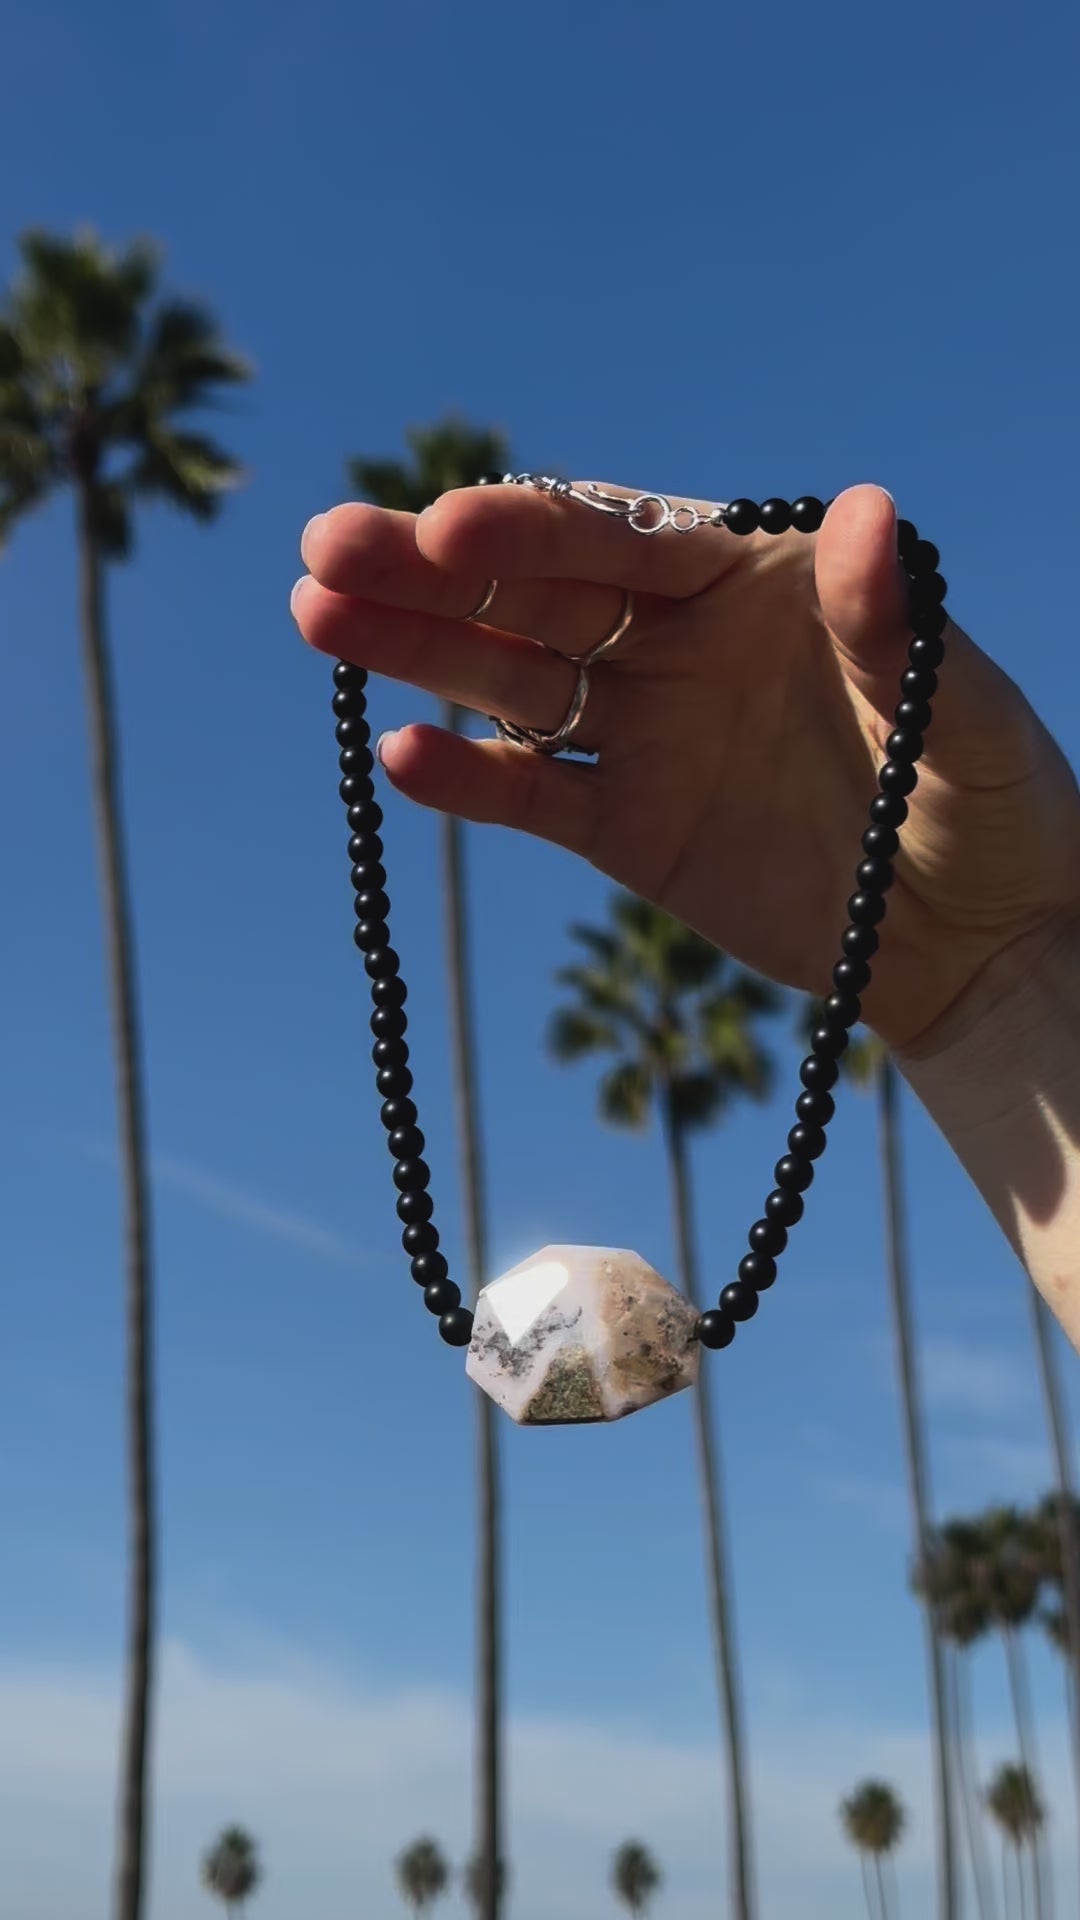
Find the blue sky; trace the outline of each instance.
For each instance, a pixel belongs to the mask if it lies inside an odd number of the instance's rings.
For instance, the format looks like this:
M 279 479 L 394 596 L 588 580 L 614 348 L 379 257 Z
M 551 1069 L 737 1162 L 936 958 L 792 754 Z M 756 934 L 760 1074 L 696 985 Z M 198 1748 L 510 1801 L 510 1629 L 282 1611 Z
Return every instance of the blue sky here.
M 250 1822 L 268 1854 L 262 1920 L 388 1910 L 390 1855 L 415 1830 L 433 1826 L 459 1860 L 468 1846 L 472 1415 L 458 1360 L 434 1339 L 403 1270 L 368 1069 L 365 988 L 353 952 L 325 664 L 305 654 L 286 614 L 304 520 L 340 496 L 345 454 L 398 452 L 403 428 L 455 410 L 507 430 L 519 465 L 719 498 L 883 483 L 943 550 L 954 609 L 1080 754 L 1075 638 L 1075 141 L 1068 128 L 1079 31 L 1072 9 L 938 6 L 662 10 L 643 4 L 276 6 L 48 1 L 9 27 L 0 159 L 0 267 L 26 223 L 161 236 L 173 286 L 209 296 L 260 376 L 221 426 L 253 476 L 210 536 L 155 516 L 111 591 L 156 1161 L 165 1636 L 152 1920 L 193 1912 L 198 1848 L 225 1818 Z M 26 527 L 0 565 L 0 782 L 6 891 L 0 1488 L 0 1909 L 28 1920 L 88 1920 L 102 1910 L 108 1864 L 123 1542 L 117 1210 L 111 1080 L 76 647 L 70 517 L 64 501 Z M 764 1920 L 852 1920 L 862 1897 L 834 1821 L 837 1798 L 866 1769 L 896 1777 L 915 1812 L 901 1871 L 914 1911 L 926 1894 L 930 1841 L 919 1624 L 905 1590 L 907 1535 L 870 1110 L 852 1097 L 769 1313 L 716 1367 L 737 1611 L 759 1803 Z M 611 1846 L 639 1828 L 667 1866 L 669 1920 L 717 1912 L 722 1808 L 687 1405 L 677 1403 L 610 1431 L 505 1436 L 514 1920 L 596 1913 Z M 663 1269 L 672 1255 L 657 1142 L 608 1136 L 593 1123 L 589 1074 L 556 1071 L 541 1044 L 568 921 L 602 913 L 607 885 L 560 854 L 488 832 L 469 836 L 495 1267 L 553 1239 L 632 1245 Z M 915 1273 L 940 1506 L 1037 1493 L 1049 1479 L 1020 1275 L 929 1124 L 906 1113 Z M 447 1245 L 458 1244 L 434 822 L 390 796 L 386 832 L 426 1127 Z M 725 1279 L 787 1123 L 787 1074 L 775 1109 L 736 1114 L 697 1154 L 701 1238 L 710 1272 Z M 987 1651 L 977 1671 L 986 1763 L 1010 1752 L 998 1661 Z M 1049 1752 L 1061 1740 L 1059 1674 L 1032 1648 Z M 383 725 L 425 713 L 424 700 L 379 687 L 372 702 Z M 1059 1819 L 1060 1874 L 1074 1851 Z

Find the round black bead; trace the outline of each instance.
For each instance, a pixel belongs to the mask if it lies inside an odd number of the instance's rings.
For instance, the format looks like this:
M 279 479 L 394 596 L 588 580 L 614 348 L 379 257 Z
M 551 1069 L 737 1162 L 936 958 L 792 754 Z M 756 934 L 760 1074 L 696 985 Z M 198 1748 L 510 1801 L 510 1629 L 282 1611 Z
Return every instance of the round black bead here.
M 377 1070 L 405 1065 L 409 1057 L 409 1048 L 406 1040 L 401 1036 L 392 1038 L 376 1040 L 372 1048 L 372 1058 Z
M 399 975 L 392 975 L 376 979 L 372 982 L 371 993 L 373 1003 L 378 1007 L 398 1007 L 404 1004 L 407 998 L 407 990 L 404 982 Z
M 860 891 L 884 894 L 893 885 L 894 873 L 890 859 L 874 854 L 859 863 L 855 873 Z
M 760 525 L 760 516 L 757 504 L 750 499 L 740 498 L 727 505 L 724 515 L 724 525 L 730 533 L 741 536 L 753 533 Z
M 349 805 L 346 818 L 350 827 L 355 834 L 376 835 L 383 820 L 382 809 L 374 798 L 366 798 L 356 804 Z
M 911 793 L 917 785 L 917 775 L 913 766 L 905 762 L 887 760 L 879 770 L 878 781 L 882 793 L 890 797 L 896 796 L 903 797 Z
M 343 775 L 352 776 L 368 781 L 374 765 L 373 757 L 369 748 L 364 745 L 347 745 L 339 754 L 339 769 Z
M 380 1070 L 376 1076 L 376 1084 L 379 1094 L 386 1100 L 404 1098 L 412 1092 L 413 1076 L 408 1066 L 396 1066 Z
M 354 911 L 358 918 L 386 921 L 390 910 L 390 902 L 385 892 L 380 888 L 369 888 L 365 887 L 355 893 L 354 900 Z
M 907 668 L 901 677 L 901 691 L 906 700 L 919 703 L 929 703 L 937 692 L 938 686 L 938 677 L 931 667 L 925 666 L 912 666 Z
M 385 869 L 379 860 L 368 859 L 352 865 L 350 873 L 351 884 L 357 892 L 381 891 L 385 889 L 386 876 Z
M 386 944 L 388 933 L 386 922 L 382 919 L 357 921 L 353 931 L 353 939 L 357 947 L 368 956 L 374 954 L 388 951 Z
M 411 1260 L 411 1272 L 413 1280 L 421 1286 L 426 1286 L 447 1276 L 448 1268 L 445 1256 L 437 1250 L 420 1253 Z
M 899 848 L 899 836 L 893 825 L 880 822 L 867 828 L 862 837 L 862 846 L 868 857 L 888 862 L 892 860 Z
M 879 936 L 875 927 L 865 924 L 847 926 L 841 937 L 841 944 L 844 954 L 850 958 L 868 960 L 877 952 L 880 942 Z
M 749 1232 L 748 1238 L 751 1251 L 775 1257 L 783 1252 L 787 1244 L 788 1237 L 786 1229 L 781 1222 L 762 1218 L 755 1222 Z
M 398 1129 L 415 1126 L 418 1117 L 415 1103 L 406 1097 L 393 1097 L 385 1100 L 380 1111 L 381 1122 L 388 1133 L 392 1134 Z
M 363 691 L 366 684 L 367 674 L 365 669 L 348 662 L 338 661 L 334 665 L 332 678 L 335 686 L 338 690 L 350 690 Z
M 445 1277 L 433 1281 L 426 1286 L 424 1292 L 424 1304 L 428 1311 L 437 1316 L 442 1316 L 459 1307 L 461 1302 L 460 1288 L 451 1280 Z
M 825 509 L 823 502 L 814 496 L 802 496 L 791 505 L 791 524 L 797 531 L 804 533 L 813 533 L 819 529 L 824 519 Z
M 419 1156 L 424 1152 L 425 1138 L 419 1127 L 414 1124 L 406 1124 L 394 1128 L 388 1132 L 387 1147 L 395 1158 L 401 1160 Z
M 764 1210 L 768 1218 L 779 1222 L 786 1227 L 796 1225 L 804 1213 L 804 1204 L 800 1193 L 790 1190 L 775 1189 L 767 1196 Z
M 838 1077 L 838 1066 L 832 1058 L 812 1053 L 802 1060 L 799 1071 L 802 1084 L 810 1092 L 827 1092 L 835 1083 Z
M 769 534 L 777 535 L 785 532 L 790 528 L 792 523 L 790 503 L 780 498 L 770 498 L 760 506 L 760 523 L 762 530 Z
M 826 1024 L 847 1030 L 858 1022 L 861 1015 L 861 1005 L 857 995 L 851 993 L 835 992 L 830 994 L 823 1004 L 823 1013 Z
M 898 727 L 889 736 L 886 743 L 886 750 L 892 762 L 914 763 L 921 757 L 923 750 L 923 743 L 921 732 L 913 728 Z
M 503 474 L 496 472 L 488 472 L 481 476 L 476 484 L 480 486 L 499 485 L 503 484 Z
M 900 827 L 908 817 L 908 809 L 907 802 L 903 794 L 893 791 L 879 793 L 871 803 L 869 811 L 874 824 L 894 829 Z
M 906 568 L 911 575 L 918 576 L 935 573 L 941 557 L 937 548 L 932 542 L 920 538 L 909 549 L 904 558 Z
M 844 993 L 849 992 L 858 995 L 868 985 L 871 975 L 871 970 L 868 964 L 862 960 L 844 958 L 836 963 L 833 969 L 832 978 L 837 990 Z
M 731 1316 L 716 1309 L 712 1309 L 702 1314 L 697 1322 L 696 1333 L 700 1344 L 709 1350 L 721 1350 L 729 1346 L 735 1337 L 736 1325 Z
M 916 527 L 910 520 L 900 518 L 897 522 L 897 541 L 899 557 L 906 562 L 908 555 L 914 550 L 919 538 Z
M 399 957 L 394 949 L 388 946 L 382 946 L 366 953 L 365 967 L 368 974 L 374 981 L 399 974 Z
M 430 1220 L 413 1223 L 405 1227 L 401 1237 L 404 1250 L 411 1260 L 424 1254 L 433 1253 L 438 1249 L 439 1243 L 438 1231 Z
M 381 862 L 384 851 L 382 840 L 377 833 L 353 833 L 348 844 L 348 853 L 350 860 L 355 863 L 363 863 L 371 861 Z
M 908 598 L 909 614 L 916 619 L 919 612 L 944 604 L 948 590 L 946 581 L 939 573 L 934 572 L 919 577 L 911 582 Z
M 877 891 L 867 890 L 854 893 L 847 902 L 847 909 L 850 920 L 857 925 L 877 926 L 886 913 L 885 901 Z
M 344 750 L 355 747 L 367 747 L 370 740 L 370 725 L 366 719 L 355 715 L 349 714 L 339 720 L 335 728 L 335 736 L 340 748 Z
M 405 1194 L 411 1191 L 421 1191 L 427 1188 L 430 1182 L 430 1169 L 422 1159 L 411 1158 L 399 1160 L 394 1167 L 392 1176 L 395 1184 L 401 1193 Z
M 333 696 L 332 707 L 335 714 L 341 719 L 352 719 L 362 721 L 366 704 L 363 688 L 354 690 L 340 688 Z
M 462 1348 L 468 1345 L 472 1337 L 473 1315 L 467 1308 L 459 1305 L 443 1315 L 439 1322 L 439 1332 L 445 1343 L 452 1347 Z
M 402 1007 L 376 1007 L 370 1018 L 370 1029 L 378 1040 L 387 1040 L 399 1038 L 407 1031 L 407 1017 Z
M 793 1154 L 789 1154 L 779 1159 L 774 1169 L 774 1177 L 777 1187 L 787 1191 L 798 1193 L 805 1191 L 813 1182 L 814 1172 L 811 1162 Z
M 931 724 L 932 710 L 927 702 L 908 699 L 901 699 L 894 711 L 894 722 L 898 729 L 924 733 Z
M 727 1314 L 737 1323 L 753 1318 L 759 1306 L 758 1296 L 754 1287 L 742 1281 L 736 1280 L 725 1287 L 720 1294 L 719 1306 L 721 1311 Z
M 354 814 L 375 803 L 372 798 L 374 790 L 370 776 L 357 776 L 347 775 L 339 781 L 339 796 L 349 810 L 347 817 L 351 826 L 359 826 L 360 822 L 353 819 Z
M 774 1283 L 777 1273 L 776 1262 L 771 1256 L 757 1252 L 751 1252 L 744 1256 L 738 1267 L 738 1277 L 741 1282 L 752 1287 L 757 1291 L 764 1291 Z
M 800 1120 L 810 1124 L 827 1126 L 835 1115 L 835 1102 L 831 1094 L 826 1090 L 816 1088 L 802 1092 L 795 1101 L 795 1109 Z
M 945 649 L 940 634 L 936 635 L 924 630 L 915 636 L 909 644 L 908 658 L 912 668 L 936 670 L 941 664 L 945 655 Z
M 429 1221 L 433 1212 L 433 1204 L 430 1194 L 424 1190 L 401 1192 L 396 1204 L 399 1220 L 408 1225 Z
M 842 1025 L 823 1024 L 814 1029 L 811 1036 L 811 1046 L 815 1055 L 836 1059 L 843 1054 L 847 1047 L 849 1038 L 847 1031 Z
M 788 1146 L 792 1154 L 811 1160 L 818 1159 L 825 1150 L 827 1143 L 827 1136 L 824 1127 L 800 1123 L 790 1129 L 787 1138 Z
M 949 616 L 945 607 L 939 603 L 925 608 L 919 608 L 911 623 L 915 637 L 941 638 L 948 623 Z

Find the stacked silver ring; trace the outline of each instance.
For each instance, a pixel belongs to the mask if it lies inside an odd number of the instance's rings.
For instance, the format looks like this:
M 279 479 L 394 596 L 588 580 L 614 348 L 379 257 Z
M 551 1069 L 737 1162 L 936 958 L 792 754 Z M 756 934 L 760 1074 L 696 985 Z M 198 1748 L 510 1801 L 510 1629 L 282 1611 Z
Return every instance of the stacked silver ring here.
M 548 756 L 557 755 L 568 746 L 584 712 L 589 692 L 589 670 L 594 663 L 613 649 L 624 636 L 633 619 L 634 601 L 632 592 L 626 589 L 616 623 L 587 653 L 576 656 L 561 656 L 577 668 L 577 676 L 566 714 L 557 728 L 548 730 L 524 726 L 492 716 L 497 736 L 511 743 Z M 492 581 L 483 605 L 489 607 L 497 583 Z M 548 652 L 558 653 L 558 649 L 547 647 Z

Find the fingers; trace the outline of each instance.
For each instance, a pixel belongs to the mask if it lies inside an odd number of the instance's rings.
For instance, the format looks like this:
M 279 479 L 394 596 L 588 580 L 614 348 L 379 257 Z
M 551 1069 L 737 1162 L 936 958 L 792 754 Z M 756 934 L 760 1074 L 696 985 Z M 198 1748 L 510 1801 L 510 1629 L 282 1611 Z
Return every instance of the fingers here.
M 382 737 L 378 756 L 393 787 L 418 803 L 480 823 L 504 825 L 546 839 L 588 858 L 595 839 L 598 784 L 597 769 L 575 765 L 498 741 L 475 741 L 428 726 L 412 726 Z

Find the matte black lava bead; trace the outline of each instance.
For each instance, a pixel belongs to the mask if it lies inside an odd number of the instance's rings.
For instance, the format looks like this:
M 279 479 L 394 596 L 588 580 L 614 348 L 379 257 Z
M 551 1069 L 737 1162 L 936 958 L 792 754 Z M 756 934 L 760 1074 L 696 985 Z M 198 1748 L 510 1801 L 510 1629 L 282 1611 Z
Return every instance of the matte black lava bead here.
M 438 1317 L 450 1312 L 460 1306 L 461 1300 L 460 1288 L 451 1280 L 445 1277 L 428 1283 L 424 1291 L 424 1304 L 428 1311 Z
M 757 1292 L 753 1286 L 738 1280 L 728 1284 L 721 1292 L 719 1302 L 720 1310 L 728 1314 L 736 1323 L 752 1319 L 758 1310 L 759 1302 Z
M 353 931 L 354 944 L 366 955 L 385 952 L 388 929 L 384 919 L 357 921 Z
M 371 859 L 362 861 L 353 865 L 350 872 L 351 884 L 356 892 L 381 891 L 385 890 L 386 876 L 385 869 L 379 861 Z
M 396 1206 L 399 1219 L 406 1225 L 421 1223 L 430 1220 L 433 1210 L 433 1203 L 429 1194 L 424 1189 L 400 1193 Z
M 385 921 L 389 915 L 390 903 L 387 894 L 380 888 L 364 888 L 356 892 L 354 899 L 354 912 L 358 918 Z
M 894 879 L 894 869 L 889 859 L 874 855 L 860 862 L 856 870 L 856 878 L 860 890 L 884 894 L 892 886 Z
M 452 1347 L 462 1348 L 468 1345 L 472 1337 L 473 1317 L 472 1312 L 462 1306 L 457 1306 L 442 1316 L 439 1321 L 439 1332 L 445 1343 Z
M 780 498 L 770 498 L 760 506 L 760 524 L 763 531 L 769 534 L 777 535 L 786 532 L 792 524 L 790 503 Z
M 404 982 L 398 974 L 373 980 L 371 991 L 373 1003 L 378 1007 L 403 1005 L 407 998 L 407 990 Z
M 775 1189 L 766 1197 L 765 1212 L 767 1217 L 789 1227 L 798 1223 L 804 1213 L 804 1203 L 800 1194 L 790 1190 Z
M 899 727 L 891 732 L 886 742 L 886 750 L 891 761 L 913 763 L 921 757 L 923 750 L 923 742 L 921 732 L 913 728 Z
M 347 850 L 351 862 L 382 861 L 384 850 L 382 840 L 377 833 L 353 833 L 349 841 Z
M 891 861 L 899 848 L 899 836 L 894 826 L 877 821 L 863 832 L 861 845 L 867 856 L 876 860 Z
M 382 809 L 374 799 L 366 798 L 359 803 L 348 807 L 347 814 L 347 822 L 355 834 L 376 835 L 383 819 Z
M 934 697 L 938 688 L 938 676 L 929 666 L 910 666 L 901 677 L 901 691 L 904 699 L 912 702 L 927 703 Z
M 427 1253 L 436 1251 L 439 1245 L 439 1235 L 432 1222 L 428 1220 L 407 1225 L 401 1235 L 403 1247 L 410 1260 Z
M 788 1237 L 786 1229 L 781 1222 L 767 1219 L 760 1219 L 752 1225 L 748 1235 L 749 1244 L 752 1251 L 776 1257 L 783 1252 L 787 1244 Z
M 913 766 L 909 763 L 890 759 L 885 762 L 879 770 L 878 783 L 882 793 L 890 797 L 895 796 L 904 797 L 913 792 L 917 783 L 917 775 Z
M 724 524 L 728 531 L 739 536 L 751 534 L 758 528 L 760 521 L 759 510 L 756 503 L 746 498 L 738 498 L 726 507 L 724 515 Z
M 897 541 L 899 557 L 906 562 L 907 558 L 914 549 L 918 541 L 917 529 L 910 520 L 900 518 L 897 522 Z
M 764 1291 L 774 1283 L 777 1273 L 776 1262 L 771 1256 L 757 1252 L 751 1252 L 744 1256 L 739 1265 L 738 1276 L 740 1281 L 751 1286 L 757 1291 Z
M 377 1039 L 389 1039 L 400 1038 L 407 1031 L 407 1017 L 402 1007 L 376 1007 L 370 1017 L 370 1029 Z
M 448 1272 L 446 1257 L 437 1249 L 419 1254 L 412 1259 L 410 1269 L 413 1280 L 418 1284 L 425 1287 L 433 1282 L 446 1277 Z
M 849 1043 L 849 1036 L 845 1027 L 839 1023 L 825 1023 L 813 1029 L 810 1042 L 812 1050 L 815 1055 L 837 1059 L 844 1053 Z
M 372 1047 L 372 1058 L 377 1070 L 405 1065 L 410 1055 L 407 1041 L 401 1036 L 390 1039 L 378 1039 Z
M 830 1090 L 838 1078 L 838 1068 L 834 1059 L 816 1054 L 812 1054 L 805 1057 L 800 1066 L 800 1079 L 804 1087 L 813 1092 Z
M 365 967 L 368 974 L 372 979 L 377 980 L 398 974 L 400 966 L 399 957 L 394 949 L 388 946 L 383 946 L 365 954 Z
M 385 1099 L 380 1111 L 381 1122 L 389 1134 L 398 1129 L 414 1126 L 418 1118 L 417 1109 L 412 1099 L 401 1097 Z
M 905 698 L 898 703 L 894 711 L 894 721 L 897 729 L 912 730 L 921 734 L 929 728 L 932 718 L 932 711 L 930 705 L 924 701 L 914 700 Z
M 866 890 L 854 893 L 847 902 L 847 910 L 849 918 L 855 925 L 876 926 L 885 915 L 886 907 L 881 894 L 875 891 Z
M 737 1327 L 731 1316 L 716 1309 L 712 1309 L 702 1314 L 697 1322 L 696 1333 L 700 1344 L 709 1350 L 722 1350 L 729 1346 L 734 1339 Z
M 403 1194 L 413 1191 L 422 1191 L 430 1185 L 430 1170 L 424 1160 L 411 1158 L 398 1161 L 393 1168 L 393 1179 L 396 1186 Z
M 819 1158 L 824 1152 L 827 1144 L 827 1135 L 823 1127 L 800 1123 L 790 1129 L 786 1140 L 791 1153 L 812 1160 Z
M 832 976 L 838 991 L 859 994 L 868 985 L 871 975 L 870 966 L 862 960 L 844 958 L 835 964 Z
M 841 945 L 844 953 L 847 957 L 865 960 L 871 959 L 878 949 L 880 941 L 876 927 L 867 924 L 849 925 L 841 935 Z
M 413 1084 L 413 1075 L 407 1066 L 397 1066 L 380 1070 L 376 1076 L 377 1090 L 384 1099 L 403 1098 L 411 1093 Z
M 801 533 L 812 533 L 818 531 L 824 519 L 825 510 L 823 502 L 814 496 L 802 496 L 792 504 L 791 515 L 792 526 Z
M 873 824 L 896 828 L 902 826 L 908 815 L 907 801 L 902 794 L 892 791 L 879 793 L 871 803 L 870 812 Z
M 414 1124 L 398 1126 L 388 1132 L 387 1147 L 396 1159 L 403 1159 L 420 1156 L 424 1152 L 425 1138 L 419 1127 Z
M 793 1154 L 789 1154 L 779 1159 L 774 1168 L 774 1177 L 777 1187 L 789 1192 L 802 1193 L 811 1186 L 814 1176 L 814 1169 L 809 1160 Z
M 804 1090 L 795 1101 L 795 1110 L 800 1120 L 810 1124 L 827 1126 L 835 1115 L 835 1102 L 831 1094 L 823 1089 Z
M 908 657 L 912 667 L 918 669 L 925 668 L 936 669 L 944 659 L 945 649 L 940 634 L 935 635 L 927 631 L 923 631 L 911 640 L 908 650 Z

